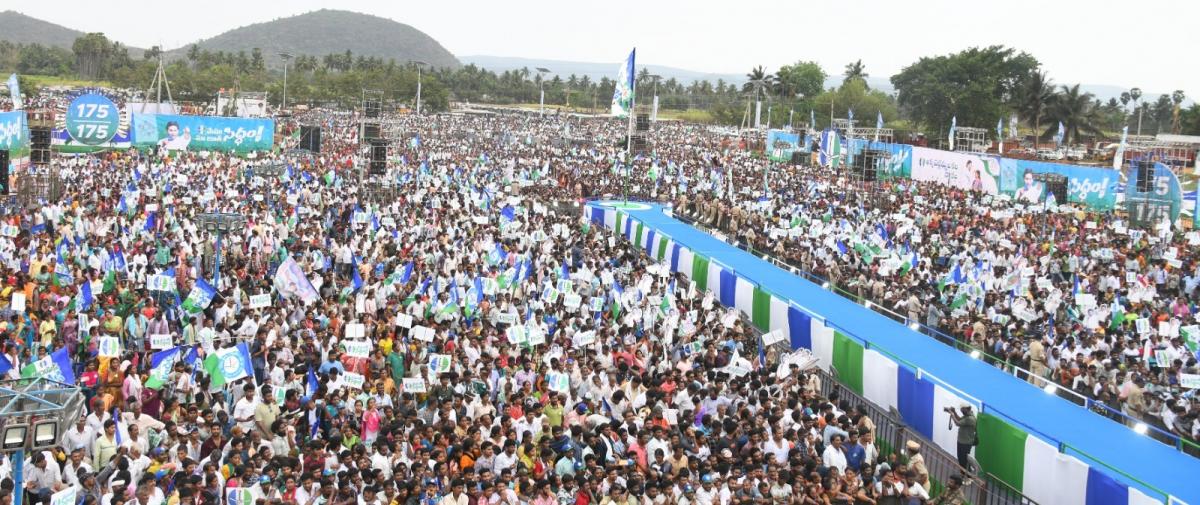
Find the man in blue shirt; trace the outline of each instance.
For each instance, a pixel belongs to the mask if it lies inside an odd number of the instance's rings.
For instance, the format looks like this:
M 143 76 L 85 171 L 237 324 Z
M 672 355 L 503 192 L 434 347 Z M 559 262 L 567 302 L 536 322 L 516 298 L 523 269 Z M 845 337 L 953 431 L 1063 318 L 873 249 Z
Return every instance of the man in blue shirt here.
M 858 443 L 858 432 L 855 428 L 848 431 L 848 442 L 843 446 L 847 464 L 847 468 L 855 470 L 856 472 L 860 471 L 865 459 L 866 455 L 865 449 Z

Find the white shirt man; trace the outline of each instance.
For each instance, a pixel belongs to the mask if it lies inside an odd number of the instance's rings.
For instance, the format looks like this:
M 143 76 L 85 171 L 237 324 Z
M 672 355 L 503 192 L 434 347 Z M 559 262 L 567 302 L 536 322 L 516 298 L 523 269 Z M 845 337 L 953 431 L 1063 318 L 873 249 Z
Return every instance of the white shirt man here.
M 91 448 L 95 439 L 95 431 L 88 427 L 85 419 L 80 419 L 73 428 L 68 430 L 64 436 L 64 449 L 69 453 L 78 448 L 82 448 L 86 457 L 91 458 Z
M 834 435 L 832 438 L 832 443 L 826 447 L 822 455 L 822 459 L 824 466 L 832 468 L 837 468 L 840 472 L 844 472 L 847 466 L 847 461 L 844 453 L 842 450 L 842 435 Z
M 238 400 L 234 408 L 233 416 L 239 426 L 246 432 L 254 428 L 254 418 L 257 405 L 257 401 L 253 389 L 249 389 L 244 397 Z

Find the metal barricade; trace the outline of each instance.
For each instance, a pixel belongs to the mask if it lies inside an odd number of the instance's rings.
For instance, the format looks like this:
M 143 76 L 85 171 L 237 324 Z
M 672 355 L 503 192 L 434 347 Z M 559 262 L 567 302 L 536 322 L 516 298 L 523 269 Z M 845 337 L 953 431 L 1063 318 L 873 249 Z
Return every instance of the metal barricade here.
M 902 456 L 901 449 L 910 440 L 919 442 L 922 447 L 920 452 L 924 459 L 931 483 L 930 495 L 935 498 L 942 493 L 952 477 L 961 477 L 970 473 L 958 465 L 957 458 L 906 425 L 897 412 L 888 412 L 841 384 L 830 374 L 818 368 L 815 372 L 820 378 L 820 395 L 828 399 L 836 395 L 838 404 L 844 403 L 852 408 L 860 408 L 876 425 L 874 436 L 880 460 L 884 460 L 893 453 Z M 970 475 L 961 489 L 969 503 L 978 504 L 1013 505 L 1037 505 L 1034 501 L 999 482 L 990 482 L 986 476 Z

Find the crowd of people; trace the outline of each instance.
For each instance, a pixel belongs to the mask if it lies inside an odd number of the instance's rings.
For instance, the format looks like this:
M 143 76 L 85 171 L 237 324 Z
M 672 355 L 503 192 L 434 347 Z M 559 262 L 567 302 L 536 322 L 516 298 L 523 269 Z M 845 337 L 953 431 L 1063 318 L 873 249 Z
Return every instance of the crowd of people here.
M 765 199 L 758 195 L 730 196 L 726 193 L 680 193 L 674 202 L 679 215 L 725 233 L 742 245 L 828 281 L 839 292 L 886 310 L 903 322 L 920 324 L 931 333 L 947 337 L 966 351 L 973 350 L 1041 387 L 1050 383 L 1107 406 L 1095 406 L 1100 412 L 1132 423 L 1143 421 L 1184 439 L 1200 440 L 1200 399 L 1183 379 L 1198 373 L 1197 288 L 1200 284 L 1200 265 L 1193 254 L 1200 238 L 1194 230 L 1135 229 L 1119 217 L 1064 205 L 1055 209 L 1024 206 L 1010 199 L 934 184 L 900 180 L 865 183 L 848 174 L 800 166 L 780 168 Z
M 0 463 L 0 502 L 21 491 L 27 500 L 46 503 L 55 493 L 73 489 L 80 505 L 208 503 L 387 504 L 690 504 L 965 503 L 961 477 L 934 487 L 916 439 L 898 453 L 880 451 L 872 419 L 837 398 L 822 398 L 819 373 L 780 364 L 782 352 L 759 357 L 757 330 L 622 239 L 587 223 L 576 205 L 580 197 L 626 193 L 640 200 L 711 194 L 751 179 L 780 202 L 803 182 L 771 176 L 769 189 L 749 170 L 762 165 L 732 140 L 699 127 L 665 124 L 655 131 L 656 152 L 625 169 L 616 162 L 621 124 L 609 120 L 449 115 L 394 118 L 401 130 L 420 133 L 396 143 L 386 175 L 366 175 L 355 115 L 318 111 L 298 120 L 325 127 L 320 153 L 296 153 L 289 139 L 276 153 L 247 158 L 218 153 L 114 151 L 58 158 L 56 166 L 67 183 L 64 197 L 6 215 L 0 243 L 2 373 L 7 377 L 75 378 L 86 398 L 86 409 L 64 434 L 60 448 L 32 453 L 19 483 L 9 458 Z M 217 238 L 198 224 L 201 213 L 238 213 L 245 226 Z M 723 204 L 751 220 L 762 215 L 738 207 L 767 194 L 749 190 Z M 288 167 L 279 178 L 255 175 L 255 167 L 280 161 Z M 587 138 L 589 146 L 560 142 L 564 138 Z

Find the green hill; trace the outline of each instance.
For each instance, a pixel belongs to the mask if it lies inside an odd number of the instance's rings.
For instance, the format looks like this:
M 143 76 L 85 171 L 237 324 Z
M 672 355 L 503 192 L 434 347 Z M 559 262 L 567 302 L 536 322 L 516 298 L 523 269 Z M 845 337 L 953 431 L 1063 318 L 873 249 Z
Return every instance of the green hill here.
M 325 9 L 299 15 L 241 27 L 195 43 L 203 50 L 232 52 L 249 51 L 253 48 L 260 48 L 269 65 L 278 65 L 278 53 L 285 52 L 295 55 L 322 56 L 333 53 L 343 53 L 349 49 L 354 56 L 380 57 L 386 60 L 393 59 L 400 63 L 412 60 L 424 61 L 434 66 L 456 68 L 460 66 L 459 61 L 437 41 L 411 26 L 376 16 L 346 11 Z M 166 52 L 167 58 L 184 58 L 192 44 Z
M 83 32 L 28 16 L 12 10 L 4 10 L 0 15 L 0 39 L 14 43 L 27 44 L 33 43 L 70 50 L 76 38 L 85 34 Z

